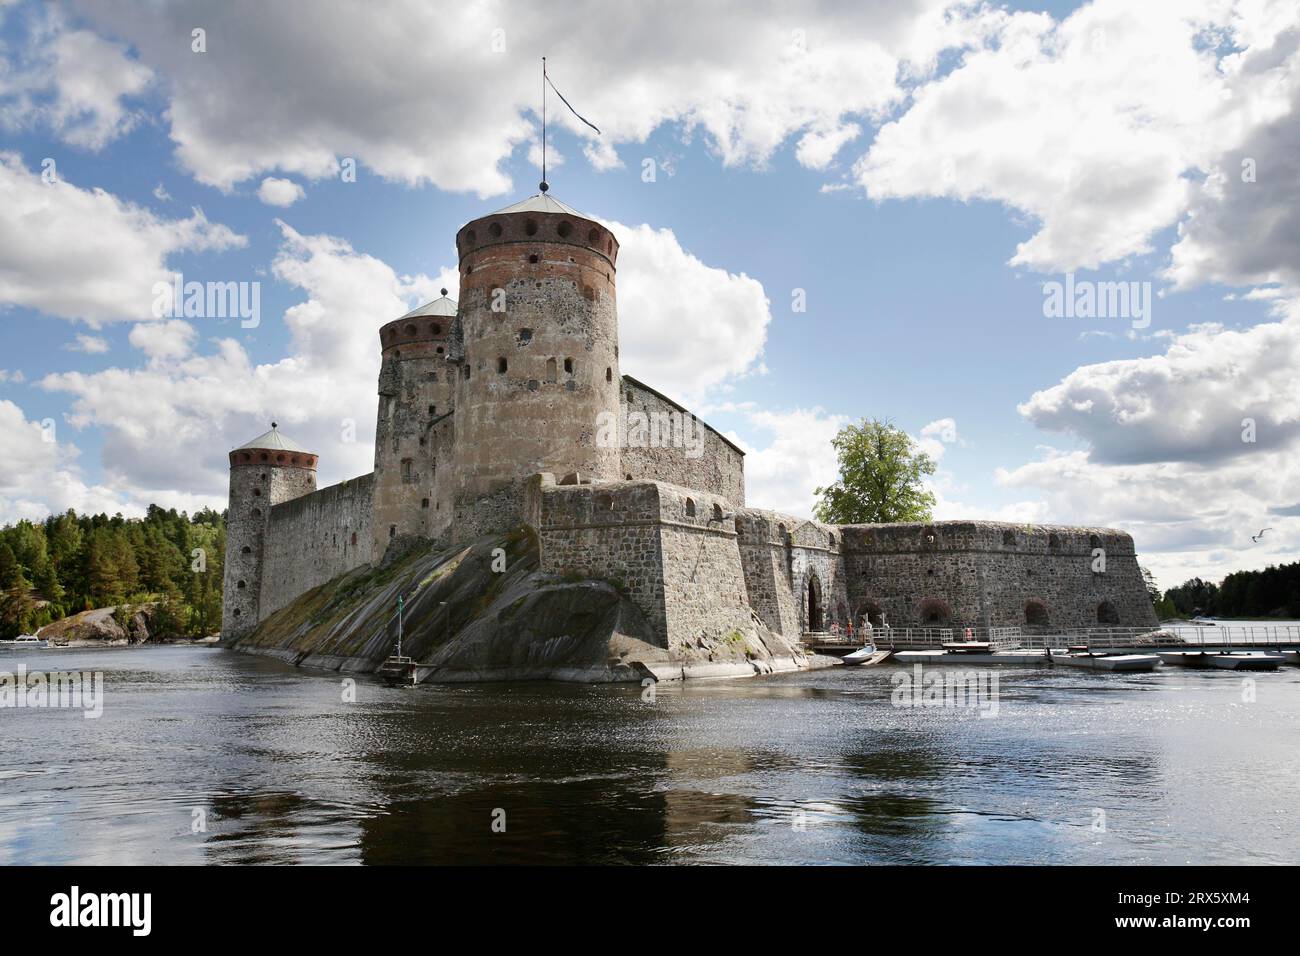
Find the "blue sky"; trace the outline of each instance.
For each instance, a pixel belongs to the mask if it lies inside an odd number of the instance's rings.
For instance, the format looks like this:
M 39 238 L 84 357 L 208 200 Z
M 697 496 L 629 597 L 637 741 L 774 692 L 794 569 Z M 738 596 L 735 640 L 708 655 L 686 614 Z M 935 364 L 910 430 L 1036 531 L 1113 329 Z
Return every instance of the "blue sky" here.
M 176 3 L 150 18 L 128 4 L 0 4 L 0 150 L 6 154 L 0 220 L 0 428 L 11 459 L 0 466 L 0 521 L 65 508 L 135 512 L 151 501 L 191 508 L 224 500 L 224 453 L 278 417 L 287 432 L 320 453 L 322 483 L 368 471 L 379 326 L 454 281 L 454 233 L 463 222 L 536 192 L 536 51 L 546 50 L 556 85 L 605 132 L 596 140 L 551 102 L 552 195 L 619 228 L 623 369 L 685 401 L 747 448 L 748 503 L 808 514 L 814 486 L 834 478 L 828 439 L 845 420 L 889 417 L 939 458 L 939 516 L 1124 526 L 1163 583 L 1294 558 L 1298 399 L 1286 357 L 1300 354 L 1294 293 L 1300 238 L 1277 222 L 1296 221 L 1297 14 L 1282 4 L 953 5 L 919 2 L 842 12 L 815 5 L 740 25 L 719 7 L 687 38 L 669 28 L 673 4 L 590 23 L 579 9 L 540 21 L 524 5 L 494 4 L 464 15 L 401 2 L 328 16 Z M 176 270 L 190 280 L 260 282 L 262 324 L 245 330 L 234 320 L 157 321 L 149 312 L 151 278 Z M 1043 284 L 1075 279 L 1151 283 L 1151 325 L 1135 330 L 1130 317 L 1046 318 Z M 294 182 L 302 198 L 275 206 L 267 180 Z M 357 181 L 340 181 L 337 163 L 355 157 Z M 1258 440 L 1241 442 L 1239 422 L 1258 420 Z M 54 159 L 58 185 L 39 182 L 44 159 Z M 1238 187 L 1244 158 L 1259 165 L 1255 180 Z M 206 50 L 191 50 L 193 25 L 204 23 Z M 341 420 L 356 420 L 357 442 L 341 441 Z M 1263 525 L 1276 530 L 1262 546 L 1248 540 Z

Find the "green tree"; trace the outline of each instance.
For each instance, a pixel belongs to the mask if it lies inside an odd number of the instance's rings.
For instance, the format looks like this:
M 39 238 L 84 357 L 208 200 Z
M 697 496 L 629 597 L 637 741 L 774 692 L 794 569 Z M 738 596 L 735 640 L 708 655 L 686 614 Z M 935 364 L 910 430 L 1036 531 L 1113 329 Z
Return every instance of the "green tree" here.
M 930 520 L 936 497 L 924 487 L 924 477 L 935 473 L 935 463 L 905 432 L 886 421 L 863 419 L 860 424 L 845 426 L 832 441 L 839 462 L 839 478 L 832 486 L 816 489 L 819 500 L 814 509 L 815 518 L 827 524 L 883 523 Z
M 0 542 L 0 589 L 7 590 L 20 587 L 24 585 L 22 570 L 13 550 L 7 542 Z

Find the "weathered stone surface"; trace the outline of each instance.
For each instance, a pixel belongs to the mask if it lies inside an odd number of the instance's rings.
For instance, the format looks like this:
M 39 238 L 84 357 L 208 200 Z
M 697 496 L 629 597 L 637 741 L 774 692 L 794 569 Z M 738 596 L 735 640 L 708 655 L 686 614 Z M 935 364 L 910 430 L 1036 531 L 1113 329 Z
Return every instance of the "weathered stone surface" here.
M 372 672 L 395 650 L 396 623 L 393 619 L 398 594 L 404 595 L 403 652 L 418 661 L 422 681 L 546 679 L 589 681 L 640 681 L 656 673 L 709 664 L 741 664 L 746 674 L 793 668 L 804 659 L 752 621 L 744 630 L 712 639 L 703 636 L 678 652 L 671 652 L 637 606 L 621 589 L 611 582 L 565 579 L 539 570 L 536 538 L 523 531 L 436 553 L 415 551 L 385 568 L 359 569 L 306 593 L 251 631 L 230 641 L 232 647 L 305 665 L 354 672 Z M 504 551 L 505 569 L 497 572 L 501 559 Z

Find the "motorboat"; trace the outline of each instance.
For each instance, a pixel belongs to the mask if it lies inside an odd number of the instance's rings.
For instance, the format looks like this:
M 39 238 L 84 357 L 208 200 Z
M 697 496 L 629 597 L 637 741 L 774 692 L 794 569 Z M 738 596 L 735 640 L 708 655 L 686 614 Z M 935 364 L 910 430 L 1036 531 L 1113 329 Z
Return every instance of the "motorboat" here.
M 48 641 L 40 638 L 35 635 L 21 635 L 11 640 L 0 640 L 0 648 L 21 649 L 33 649 L 48 648 L 50 645 Z

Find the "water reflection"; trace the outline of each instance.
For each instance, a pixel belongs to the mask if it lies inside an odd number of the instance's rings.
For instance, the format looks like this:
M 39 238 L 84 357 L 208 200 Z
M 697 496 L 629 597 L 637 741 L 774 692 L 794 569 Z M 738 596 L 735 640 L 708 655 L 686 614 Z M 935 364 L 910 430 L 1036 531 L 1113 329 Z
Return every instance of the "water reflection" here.
M 56 711 L 0 710 L 6 760 L 0 770 L 0 863 L 353 863 L 964 862 L 1287 862 L 1300 853 L 1300 814 L 1295 813 L 1300 760 L 1290 742 L 1300 722 L 1300 670 L 1257 675 L 1258 703 L 1243 706 L 1238 681 L 1215 674 L 1102 675 L 1010 669 L 1002 675 L 999 716 L 981 719 L 975 711 L 892 708 L 890 669 L 827 672 L 661 688 L 651 704 L 634 688 L 531 684 L 396 689 L 358 679 L 355 702 L 344 701 L 341 678 L 204 648 L 152 648 L 31 654 L 28 667 L 105 670 L 107 694 L 103 719 Z

